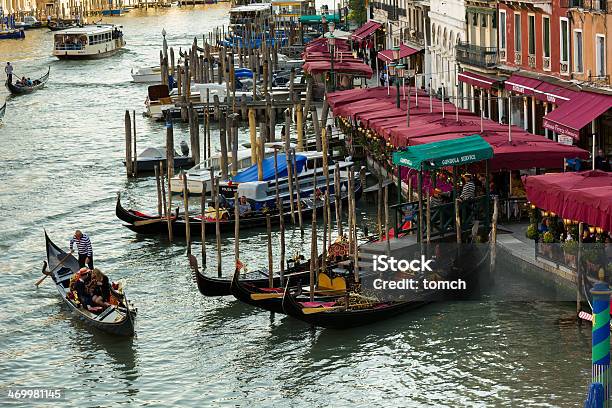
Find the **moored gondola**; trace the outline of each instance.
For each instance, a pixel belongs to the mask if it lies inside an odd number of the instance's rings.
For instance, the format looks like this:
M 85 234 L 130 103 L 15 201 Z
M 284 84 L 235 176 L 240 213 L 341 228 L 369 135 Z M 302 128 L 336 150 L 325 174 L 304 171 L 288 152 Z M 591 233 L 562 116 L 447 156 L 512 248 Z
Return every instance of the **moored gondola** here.
M 438 291 L 409 291 L 401 300 L 380 301 L 374 298 L 359 294 L 355 294 L 353 303 L 349 300 L 349 307 L 346 307 L 347 298 L 341 298 L 334 302 L 301 302 L 287 290 L 283 297 L 283 311 L 289 315 L 312 325 L 332 329 L 347 329 L 374 323 L 388 319 L 424 306 L 445 297 Z M 452 279 L 456 278 L 469 279 L 475 278 L 482 267 L 489 264 L 489 251 L 475 245 L 468 245 L 467 254 L 465 248 L 459 251 L 456 259 L 452 266 L 450 264 L 447 278 Z
M 50 70 L 49 66 L 47 73 L 38 79 L 33 81 L 31 86 L 23 85 L 18 85 L 7 80 L 5 83 L 7 88 L 12 95 L 17 95 L 28 94 L 33 92 L 44 87 L 49 78 Z
M 118 194 L 116 205 L 116 217 L 125 222 L 126 227 L 135 232 L 142 234 L 168 234 L 167 218 L 158 216 L 135 210 L 124 208 L 121 203 L 120 195 Z M 267 215 L 271 214 L 271 221 L 274 225 L 279 222 L 279 214 L 275 211 L 268 213 L 261 211 L 257 211 L 240 219 L 240 228 L 265 227 L 267 220 Z M 216 233 L 216 222 L 214 217 L 206 217 L 203 224 L 200 216 L 189 216 L 190 231 L 193 237 L 201 234 L 202 224 L 207 233 Z M 220 209 L 221 218 L 219 222 L 221 232 L 233 232 L 235 227 L 235 221 L 232 210 Z M 174 234 L 185 236 L 186 224 L 185 218 L 177 209 L 171 216 L 171 224 Z M 322 200 L 302 199 L 302 217 L 306 219 L 311 216 L 315 208 L 320 211 L 324 204 Z M 360 186 L 354 190 L 356 201 L 362 195 Z M 290 210 L 285 207 L 283 217 L 288 220 L 291 216 Z M 330 200 L 330 205 L 333 209 L 335 200 L 333 196 Z M 341 199 L 346 202 L 348 195 L 344 192 Z M 214 216 L 214 210 L 208 214 Z
M 81 307 L 73 300 L 69 299 L 68 295 L 70 291 L 69 287 L 71 278 L 79 269 L 78 260 L 71 254 L 62 250 L 52 242 L 45 231 L 46 249 L 46 264 L 59 294 L 63 301 L 78 318 L 86 324 L 107 333 L 119 336 L 134 336 L 134 320 L 136 311 L 130 308 L 131 306 L 125 294 L 118 294 L 117 305 L 109 307 L 97 315 Z
M 207 276 L 201 273 L 197 265 L 197 261 L 193 255 L 190 255 L 190 263 L 194 273 L 198 289 L 202 295 L 209 297 L 226 296 L 232 295 L 231 288 L 233 276 L 217 277 Z M 267 274 L 267 270 L 257 270 L 242 275 L 241 280 L 244 284 L 251 287 L 264 288 L 269 286 L 269 278 Z M 297 259 L 293 264 L 288 267 L 285 274 L 286 278 L 300 280 L 307 279 L 309 272 L 309 262 L 301 262 Z M 277 288 L 280 284 L 280 276 L 276 275 L 273 278 L 273 286 Z
M 247 281 L 241 279 L 239 271 L 235 271 L 230 288 L 231 294 L 236 298 L 242 302 L 265 310 L 277 313 L 284 313 L 282 306 L 283 297 L 285 290 L 300 290 L 301 286 L 308 283 L 310 272 L 305 273 L 289 274 L 285 280 L 286 285 L 282 286 L 279 278 L 278 285 L 270 288 L 268 282 L 263 286 L 259 286 Z M 333 282 L 337 284 L 332 288 L 332 280 L 325 273 L 325 280 L 330 283 L 329 287 L 322 288 L 319 284 L 315 293 L 317 301 L 322 302 L 327 302 L 334 301 L 337 297 L 342 295 L 346 287 L 344 277 L 337 277 Z M 302 293 L 299 297 L 306 302 L 308 293 Z M 309 267 L 309 261 L 305 265 Z

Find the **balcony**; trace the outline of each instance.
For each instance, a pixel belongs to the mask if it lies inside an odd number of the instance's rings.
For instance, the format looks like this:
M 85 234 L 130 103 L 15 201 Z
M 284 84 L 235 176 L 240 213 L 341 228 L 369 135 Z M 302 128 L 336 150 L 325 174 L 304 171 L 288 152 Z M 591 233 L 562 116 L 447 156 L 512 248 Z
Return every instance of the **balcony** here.
M 485 68 L 494 68 L 497 64 L 497 47 L 485 47 L 468 44 L 470 43 L 461 42 L 456 47 L 456 60 L 462 64 Z
M 581 9 L 586 11 L 597 12 L 608 13 L 612 5 L 608 5 L 608 0 L 561 0 L 559 5 L 563 8 L 574 8 Z
M 424 33 L 420 32 L 416 32 L 415 30 L 406 30 L 404 36 L 404 41 L 407 42 L 423 47 L 425 46 L 425 44 Z

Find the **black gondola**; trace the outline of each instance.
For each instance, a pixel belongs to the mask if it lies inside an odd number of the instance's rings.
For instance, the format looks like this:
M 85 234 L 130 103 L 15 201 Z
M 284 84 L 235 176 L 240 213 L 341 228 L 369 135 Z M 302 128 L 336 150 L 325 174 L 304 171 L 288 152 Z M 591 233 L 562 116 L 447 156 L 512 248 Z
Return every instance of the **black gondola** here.
M 116 205 L 116 216 L 121 220 L 125 222 L 125 226 L 135 232 L 142 234 L 168 234 L 167 220 L 163 218 L 138 211 L 124 208 L 121 204 L 119 193 Z M 266 213 L 258 212 L 246 217 L 240 217 L 240 226 L 245 228 L 262 227 L 266 225 L 267 220 Z M 181 235 L 185 235 L 186 226 L 185 217 L 176 213 L 171 216 L 171 223 L 174 234 Z M 313 202 L 311 199 L 302 199 L 302 217 L 305 219 L 311 215 L 315 207 L 319 210 L 324 207 L 322 201 Z M 234 217 L 230 213 L 230 216 L 219 221 L 221 232 L 233 232 L 235 223 Z M 194 236 L 201 234 L 202 223 L 200 217 L 189 217 L 190 228 L 190 233 Z M 216 221 L 205 220 L 204 224 L 207 233 L 214 233 L 216 230 Z M 279 223 L 279 218 L 278 213 L 272 213 L 271 223 Z M 361 195 L 361 188 L 359 184 L 355 190 L 355 199 L 358 200 Z M 286 210 L 284 214 L 284 219 L 290 219 L 291 215 L 290 211 Z M 348 195 L 344 193 L 341 200 L 346 201 Z M 333 209 L 334 202 L 333 197 L 330 200 L 330 205 Z
M 309 314 L 305 312 L 306 308 L 287 290 L 283 298 L 283 309 L 284 313 L 315 326 L 336 329 L 347 329 L 378 322 L 424 306 L 438 299 L 440 294 L 433 292 L 428 293 L 420 292 L 411 292 L 409 299 L 398 301 L 380 302 L 372 303 L 369 307 L 347 310 L 342 304 L 332 305 L 325 305 L 319 309 L 308 307 Z M 484 254 L 477 255 L 479 248 L 475 245 L 469 245 L 468 254 L 458 256 L 451 273 L 454 277 L 468 278 L 474 277 L 483 265 L 488 265 L 489 253 L 488 249 Z M 470 265 L 468 271 L 456 265 Z M 478 262 L 472 262 L 474 256 L 478 256 Z
M 6 99 L 2 107 L 0 107 L 0 121 L 2 120 L 5 115 L 6 109 L 6 103 L 7 105 Z
M 267 281 L 262 287 L 240 278 L 239 273 L 235 272 L 232 280 L 230 289 L 231 293 L 234 297 L 242 302 L 271 312 L 280 313 L 284 313 L 282 305 L 285 288 L 279 288 L 280 284 L 280 278 L 275 288 L 270 288 Z M 303 284 L 308 283 L 310 272 L 306 270 L 304 273 L 292 274 L 288 275 L 286 279 L 288 290 L 298 289 Z M 338 292 L 332 294 L 330 290 L 328 293 L 320 292 L 316 293 L 316 299 L 323 302 L 335 300 L 342 293 Z M 306 301 L 307 293 L 300 296 Z M 309 268 L 309 261 L 305 264 Z
M 197 286 L 201 294 L 208 297 L 227 296 L 232 295 L 231 288 L 233 277 L 215 277 L 203 275 L 199 270 L 196 258 L 192 255 L 190 257 L 190 263 L 195 275 Z M 258 270 L 242 275 L 241 280 L 244 284 L 254 287 L 263 288 L 268 287 L 269 283 L 269 279 L 267 275 L 267 271 L 262 271 Z M 302 262 L 296 261 L 286 269 L 285 275 L 287 278 L 298 279 L 303 279 L 309 277 L 309 262 Z M 280 276 L 273 276 L 273 285 L 276 287 L 280 285 Z
M 17 85 L 12 83 L 7 80 L 5 83 L 7 88 L 12 95 L 19 95 L 31 93 L 35 91 L 44 87 L 49 78 L 50 70 L 49 66 L 47 73 L 38 79 L 34 80 L 32 86 L 27 86 Z
M 51 271 L 51 276 L 56 286 L 58 292 L 63 301 L 78 318 L 86 324 L 107 333 L 120 336 L 134 336 L 134 320 L 136 311 L 131 309 L 127 298 L 124 294 L 120 306 L 112 306 L 103 311 L 99 314 L 92 313 L 87 310 L 80 307 L 67 297 L 70 280 L 73 274 L 79 271 L 79 267 L 78 260 L 73 256 L 65 252 L 52 242 L 45 231 L 46 248 L 47 258 L 47 267 Z

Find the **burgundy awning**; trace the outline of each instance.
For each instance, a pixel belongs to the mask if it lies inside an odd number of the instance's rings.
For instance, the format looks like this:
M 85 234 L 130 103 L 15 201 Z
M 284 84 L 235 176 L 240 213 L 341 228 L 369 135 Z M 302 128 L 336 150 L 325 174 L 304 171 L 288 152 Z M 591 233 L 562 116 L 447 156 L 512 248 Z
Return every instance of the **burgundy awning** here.
M 370 20 L 356 30 L 351 36 L 353 40 L 359 41 L 363 40 L 373 33 L 382 26 L 382 24 L 373 20 Z
M 334 71 L 337 73 L 344 73 L 371 78 L 373 73 L 372 68 L 368 65 L 362 62 L 342 62 L 335 60 L 334 65 Z M 309 61 L 304 63 L 303 68 L 308 74 L 315 75 L 331 71 L 331 61 Z
M 419 52 L 420 50 L 415 49 L 408 46 L 404 44 L 400 44 L 400 48 L 399 52 L 400 58 L 405 58 L 415 54 Z M 377 57 L 381 60 L 388 63 L 393 61 L 393 50 L 389 49 L 377 53 Z
M 468 71 L 464 71 L 458 74 L 458 80 L 465 83 L 481 88 L 486 89 L 491 89 L 495 84 L 501 81 L 498 79 L 488 77 Z
M 505 81 L 505 89 L 518 93 L 528 95 L 533 95 L 537 87 L 542 84 L 542 81 L 533 78 L 525 77 L 515 74 L 513 74 L 510 78 Z
M 560 217 L 584 222 L 592 226 L 600 227 L 607 231 L 612 231 L 612 174 L 597 170 L 573 173 L 569 172 L 525 177 L 525 188 L 528 200 L 536 206 L 545 210 L 557 213 Z
M 546 82 L 542 82 L 535 90 L 534 94 L 535 98 L 542 101 L 547 102 L 553 103 L 558 105 L 571 99 L 577 96 L 579 92 L 573 91 L 569 89 L 556 85 Z
M 575 97 L 571 99 L 571 103 L 564 104 L 546 115 L 543 119 L 543 127 L 560 134 L 569 136 L 575 139 L 579 139 L 579 133 L 581 129 L 612 107 L 612 96 L 588 92 L 584 92 L 577 93 Z

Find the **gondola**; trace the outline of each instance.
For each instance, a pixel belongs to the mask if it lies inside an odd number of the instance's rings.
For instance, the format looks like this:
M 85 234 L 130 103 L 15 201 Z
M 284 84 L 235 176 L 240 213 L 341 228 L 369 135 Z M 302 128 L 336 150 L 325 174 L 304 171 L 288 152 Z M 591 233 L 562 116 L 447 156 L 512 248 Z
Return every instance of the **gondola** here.
M 5 116 L 6 108 L 6 99 L 2 107 L 0 107 L 0 120 L 1 122 L 4 116 Z
M 289 315 L 312 325 L 332 329 L 346 329 L 374 323 L 414 310 L 440 299 L 440 293 L 435 291 L 426 293 L 417 291 L 411 292 L 404 299 L 396 301 L 373 301 L 365 307 L 347 310 L 341 302 L 332 302 L 315 305 L 301 303 L 287 290 L 283 297 L 283 311 Z M 484 251 L 476 245 L 468 245 L 468 248 L 458 252 L 457 259 L 452 267 L 449 278 L 458 277 L 465 279 L 474 278 L 477 273 L 484 265 L 488 265 L 489 251 Z M 474 262 L 476 256 L 478 261 Z
M 209 297 L 228 296 L 232 295 L 231 288 L 233 277 L 217 277 L 207 276 L 201 273 L 197 265 L 197 261 L 192 254 L 189 261 L 194 272 L 198 289 L 202 295 Z M 244 284 L 254 287 L 264 288 L 269 286 L 269 279 L 267 275 L 267 271 L 261 270 L 246 273 L 242 275 L 241 280 Z M 285 276 L 292 279 L 306 279 L 309 275 L 309 262 L 301 262 L 298 260 L 286 269 Z M 277 288 L 280 284 L 280 276 L 273 276 L 273 286 Z
M 121 204 L 120 194 L 118 194 L 116 205 L 116 217 L 125 222 L 125 226 L 136 233 L 145 234 L 168 234 L 167 219 L 135 210 L 124 208 Z M 256 212 L 248 216 L 240 218 L 240 224 L 241 228 L 264 227 L 267 221 L 266 213 L 262 212 Z M 180 214 L 178 209 L 171 216 L 171 223 L 174 234 L 181 235 L 185 235 L 186 223 L 184 216 Z M 324 203 L 321 201 L 315 202 L 311 199 L 302 199 L 302 217 L 306 219 L 311 216 L 316 207 L 319 211 L 319 216 Z M 190 229 L 190 233 L 194 236 L 201 234 L 202 225 L 201 216 L 189 216 Z M 229 216 L 219 221 L 221 232 L 233 232 L 235 223 L 233 215 L 229 214 Z M 216 221 L 205 219 L 204 224 L 207 233 L 215 233 L 216 229 Z M 273 212 L 271 219 L 271 223 L 278 223 L 279 219 L 278 212 Z M 358 200 L 361 195 L 361 186 L 357 185 L 355 189 L 355 199 Z M 287 220 L 291 218 L 291 211 L 285 208 L 284 218 Z M 346 202 L 348 194 L 344 193 L 341 199 Z M 333 209 L 334 202 L 333 197 L 330 200 L 330 205 Z
M 280 284 L 280 279 L 274 288 L 270 288 L 267 281 L 264 286 L 258 285 L 240 278 L 240 273 L 236 271 L 231 282 L 230 291 L 233 296 L 242 302 L 271 312 L 280 313 L 284 313 L 282 304 L 285 288 L 279 288 Z M 309 281 L 309 270 L 307 273 L 291 274 L 286 278 L 287 287 L 293 289 L 298 289 Z M 320 291 L 315 294 L 317 301 L 322 302 L 334 301 L 337 297 L 341 295 L 341 291 L 332 292 L 331 290 L 326 292 Z M 308 293 L 300 295 L 301 301 L 307 301 Z
M 44 87 L 49 78 L 50 70 L 49 66 L 47 73 L 43 76 L 38 79 L 33 81 L 33 86 L 19 86 L 10 82 L 6 81 L 6 86 L 12 95 L 19 95 L 31 93 L 35 91 Z
M 134 319 L 136 314 L 136 310 L 130 309 L 130 305 L 125 295 L 123 295 L 119 306 L 110 307 L 98 314 L 92 313 L 80 307 L 67 297 L 69 291 L 68 289 L 72 275 L 79 270 L 78 260 L 73 256 L 65 252 L 52 242 L 45 231 L 46 249 L 47 256 L 46 265 L 56 286 L 58 292 L 63 301 L 78 318 L 86 324 L 107 333 L 119 336 L 134 336 Z

